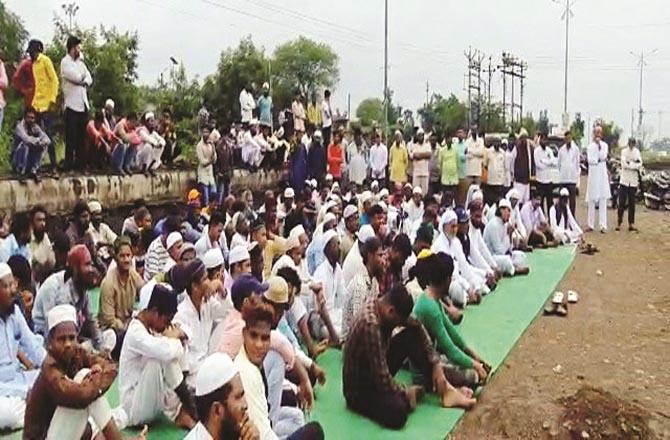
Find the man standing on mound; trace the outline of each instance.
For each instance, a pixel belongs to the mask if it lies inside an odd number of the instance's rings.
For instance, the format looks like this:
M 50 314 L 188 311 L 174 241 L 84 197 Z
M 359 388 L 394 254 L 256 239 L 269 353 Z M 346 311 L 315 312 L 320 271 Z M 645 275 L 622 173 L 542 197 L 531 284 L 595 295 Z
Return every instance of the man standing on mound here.
M 344 348 L 343 383 L 344 395 L 349 408 L 376 421 L 385 427 L 398 430 L 404 426 L 411 411 L 413 411 L 424 392 L 424 388 L 418 385 L 406 386 L 395 381 L 393 377 L 407 358 L 426 377 L 432 377 L 432 387 L 441 397 L 443 407 L 454 407 L 471 408 L 476 402 L 470 389 L 455 389 L 445 378 L 443 369 L 423 326 L 410 315 L 414 302 L 403 285 L 397 285 L 384 296 L 368 302 L 355 320 Z M 393 330 L 397 327 L 405 327 L 394 336 Z

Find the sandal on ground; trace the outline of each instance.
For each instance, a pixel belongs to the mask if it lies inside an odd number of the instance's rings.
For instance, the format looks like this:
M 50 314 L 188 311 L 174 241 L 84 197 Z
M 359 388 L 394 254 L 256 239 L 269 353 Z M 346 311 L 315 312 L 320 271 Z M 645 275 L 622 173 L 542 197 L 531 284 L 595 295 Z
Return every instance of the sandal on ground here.
M 566 317 L 568 313 L 567 306 L 563 304 L 557 304 L 556 306 L 556 310 L 555 314 L 559 316 Z
M 573 304 L 578 302 L 579 298 L 579 296 L 577 292 L 573 290 L 568 290 L 567 299 L 568 303 L 572 303 Z

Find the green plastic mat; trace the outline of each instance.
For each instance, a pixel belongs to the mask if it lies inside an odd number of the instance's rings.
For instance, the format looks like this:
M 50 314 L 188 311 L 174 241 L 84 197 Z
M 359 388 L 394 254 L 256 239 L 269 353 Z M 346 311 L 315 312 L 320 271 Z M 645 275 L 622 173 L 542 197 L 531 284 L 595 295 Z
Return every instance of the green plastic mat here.
M 531 271 L 529 275 L 503 280 L 494 293 L 486 297 L 481 305 L 468 307 L 463 322 L 460 326 L 464 338 L 479 354 L 497 370 L 525 330 L 532 322 L 571 264 L 575 253 L 575 247 L 565 246 L 557 249 L 536 251 L 528 255 Z M 341 363 L 341 352 L 330 350 L 319 357 L 318 362 L 327 371 L 327 382 L 324 387 L 315 387 L 316 397 L 315 407 L 306 419 L 320 421 L 328 439 L 424 439 L 443 439 L 456 425 L 463 414 L 462 410 L 441 408 L 437 396 L 427 395 L 411 415 L 405 427 L 398 431 L 387 430 L 373 422 L 346 409 L 342 392 Z M 175 428 L 164 419 L 150 426 L 149 439 L 182 439 L 187 432 Z M 113 407 L 118 404 L 119 398 L 116 382 L 106 395 Z M 407 382 L 411 379 L 409 373 L 401 371 L 397 376 L 400 381 Z M 97 291 L 93 293 L 92 304 L 97 308 Z M 15 432 L 7 438 L 20 439 L 20 432 Z M 128 434 L 135 432 L 128 430 Z

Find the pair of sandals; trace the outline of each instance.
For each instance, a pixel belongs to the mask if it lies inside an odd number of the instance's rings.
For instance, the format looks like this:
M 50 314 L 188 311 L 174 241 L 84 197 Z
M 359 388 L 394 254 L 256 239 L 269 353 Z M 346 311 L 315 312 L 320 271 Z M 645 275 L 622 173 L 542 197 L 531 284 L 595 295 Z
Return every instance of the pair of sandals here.
M 555 315 L 563 317 L 567 316 L 568 312 L 568 303 L 574 304 L 578 302 L 579 298 L 579 294 L 575 291 L 569 290 L 566 295 L 560 291 L 556 291 L 553 296 L 550 302 L 545 306 L 544 311 L 544 315 Z

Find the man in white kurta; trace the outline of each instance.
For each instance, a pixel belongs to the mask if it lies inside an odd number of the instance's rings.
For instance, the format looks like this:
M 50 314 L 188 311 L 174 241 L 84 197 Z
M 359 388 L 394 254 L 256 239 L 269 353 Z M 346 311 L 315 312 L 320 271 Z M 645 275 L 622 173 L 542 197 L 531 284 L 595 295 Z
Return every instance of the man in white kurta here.
M 599 226 L 602 233 L 606 232 L 607 226 L 607 202 L 611 195 L 607 166 L 608 150 L 608 146 L 602 139 L 602 128 L 598 125 L 594 130 L 594 137 L 593 142 L 587 147 L 587 158 L 589 167 L 587 184 L 586 199 L 588 208 L 587 231 L 593 231 L 595 228 L 595 216 L 596 204 L 598 205 L 599 215 Z
M 554 205 L 550 208 L 549 213 L 550 226 L 555 237 L 564 244 L 569 243 L 577 243 L 581 238 L 584 233 L 575 219 L 569 206 L 569 198 L 570 194 L 568 188 L 561 188 L 559 194 L 559 198 Z
M 501 199 L 498 204 L 495 216 L 487 222 L 483 235 L 484 241 L 494 257 L 497 256 L 510 256 L 515 267 L 515 273 L 519 271 L 524 268 L 523 272 L 527 274 L 527 260 L 525 254 L 520 251 L 512 249 L 512 243 L 511 239 L 512 227 L 509 223 L 511 212 L 511 203 L 506 199 Z
M 252 113 L 256 105 L 255 101 L 251 92 L 247 90 L 246 85 L 241 91 L 239 97 L 240 106 L 241 112 L 241 122 L 246 123 L 250 122 L 252 118 Z
M 177 310 L 177 296 L 167 285 L 155 284 L 146 308 L 142 310 L 129 324 L 121 351 L 119 365 L 119 389 L 121 405 L 127 415 L 130 427 L 152 422 L 162 412 L 168 419 L 190 429 L 195 423 L 183 410 L 181 401 L 175 391 L 183 381 L 181 362 L 186 350 L 181 340 L 185 340 L 185 333 L 176 326 L 167 327 Z
M 342 309 L 345 293 L 344 288 L 345 286 L 342 269 L 339 263 L 339 238 L 335 230 L 329 230 L 323 235 L 322 242 L 323 251 L 326 257 L 322 263 L 316 269 L 314 275 L 314 281 L 322 283 L 325 300 L 325 304 L 321 306 L 326 308 L 333 330 L 326 333 L 327 325 L 322 328 L 320 332 L 316 336 L 320 339 L 330 338 L 334 341 L 338 341 L 341 333 L 342 315 Z

